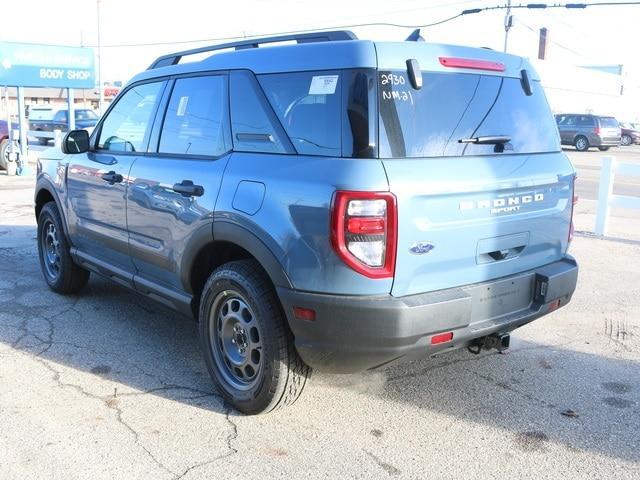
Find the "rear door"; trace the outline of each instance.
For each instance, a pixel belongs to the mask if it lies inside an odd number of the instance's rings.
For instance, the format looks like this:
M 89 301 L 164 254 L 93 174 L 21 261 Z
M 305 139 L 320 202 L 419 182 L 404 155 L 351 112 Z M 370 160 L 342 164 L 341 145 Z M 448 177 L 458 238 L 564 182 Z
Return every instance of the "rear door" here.
M 528 270 L 557 260 L 563 256 L 567 247 L 571 210 L 573 168 L 560 148 L 558 130 L 538 81 L 532 81 L 533 94 L 527 95 L 520 79 L 478 73 L 422 72 L 423 86 L 419 90 L 412 87 L 406 70 L 389 71 L 381 70 L 378 77 L 380 120 L 380 152 L 392 192 L 396 195 L 398 203 L 398 235 L 396 269 L 392 294 L 400 296 L 476 283 Z M 485 144 L 474 143 L 474 139 L 502 136 L 502 141 Z
M 158 292 L 162 295 L 172 297 L 184 290 L 185 279 L 182 264 L 185 255 L 192 253 L 212 239 L 213 210 L 231 148 L 226 73 L 195 76 L 179 77 L 171 82 L 163 106 L 158 113 L 147 155 L 137 158 L 130 172 L 130 186 L 127 193 L 127 218 L 131 256 L 137 271 L 135 280 L 136 288 L 145 292 Z
M 70 217 L 70 231 L 73 243 L 78 249 L 80 254 L 105 263 L 107 267 L 121 272 L 121 279 L 131 279 L 133 268 L 129 254 L 126 218 L 126 193 L 129 183 L 129 173 L 131 166 L 137 157 L 145 154 L 153 119 L 166 82 L 161 81 L 141 84 L 128 89 L 107 113 L 101 125 L 94 147 L 88 153 L 69 155 L 67 182 Z
M 620 141 L 621 133 L 620 125 L 617 120 L 613 117 L 597 117 L 600 129 L 600 136 L 604 142 L 615 142 Z

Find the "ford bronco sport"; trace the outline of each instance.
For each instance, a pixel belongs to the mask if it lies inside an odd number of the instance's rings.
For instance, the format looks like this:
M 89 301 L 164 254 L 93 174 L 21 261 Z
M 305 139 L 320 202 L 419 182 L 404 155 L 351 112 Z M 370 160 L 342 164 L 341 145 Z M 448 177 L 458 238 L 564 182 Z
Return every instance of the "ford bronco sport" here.
M 568 303 L 575 289 L 578 267 L 567 251 L 571 239 L 575 170 L 561 149 L 557 128 L 536 74 L 526 59 L 489 50 L 415 42 L 358 41 L 352 33 L 340 31 L 251 40 L 162 56 L 123 89 L 91 134 L 79 129 L 66 134 L 61 152 L 51 149 L 40 159 L 35 197 L 40 261 L 47 284 L 58 293 L 78 293 L 94 271 L 199 321 L 202 352 L 212 378 L 223 396 L 243 413 L 265 412 L 297 400 L 313 368 L 331 372 L 358 372 L 465 347 L 473 349 L 508 347 L 509 332 Z M 182 58 L 211 51 L 202 61 L 182 62 Z M 261 49 L 258 45 L 286 41 L 290 43 Z

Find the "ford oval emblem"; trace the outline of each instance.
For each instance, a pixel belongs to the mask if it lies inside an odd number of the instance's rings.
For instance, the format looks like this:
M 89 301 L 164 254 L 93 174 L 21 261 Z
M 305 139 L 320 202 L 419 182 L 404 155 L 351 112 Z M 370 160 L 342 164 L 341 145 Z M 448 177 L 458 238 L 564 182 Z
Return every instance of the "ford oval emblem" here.
M 428 253 L 436 247 L 432 244 L 428 242 L 416 242 L 410 247 L 409 251 L 414 254 L 419 255 L 425 254 Z

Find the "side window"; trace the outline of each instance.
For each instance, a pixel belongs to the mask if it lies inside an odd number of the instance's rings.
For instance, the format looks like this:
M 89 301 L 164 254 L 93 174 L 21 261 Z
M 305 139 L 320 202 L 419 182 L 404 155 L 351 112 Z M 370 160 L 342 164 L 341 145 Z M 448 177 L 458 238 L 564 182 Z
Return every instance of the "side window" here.
M 578 122 L 578 126 L 590 126 L 594 125 L 594 123 L 592 117 L 586 116 L 580 116 Z
M 164 154 L 218 156 L 229 150 L 227 113 L 226 76 L 222 75 L 212 75 L 176 79 L 163 123 L 158 151 Z
M 154 82 L 136 86 L 126 91 L 118 100 L 116 104 L 109 112 L 103 122 L 98 141 L 98 149 L 119 152 L 129 152 L 144 151 L 150 130 L 157 103 L 162 92 L 163 82 Z
M 264 97 L 261 90 L 252 73 L 245 71 L 233 71 L 230 75 L 231 124 L 233 135 L 234 150 L 245 152 L 288 153 L 283 143 L 284 139 L 282 129 L 278 124 L 278 120 L 273 114 L 271 107 Z
M 67 112 L 65 111 L 58 111 L 55 115 L 54 120 L 55 122 L 59 122 L 66 123 L 67 121 Z
M 341 76 L 339 71 L 323 71 L 321 72 L 304 72 L 260 75 L 258 79 L 267 97 L 298 153 L 312 155 L 341 156 L 342 94 Z

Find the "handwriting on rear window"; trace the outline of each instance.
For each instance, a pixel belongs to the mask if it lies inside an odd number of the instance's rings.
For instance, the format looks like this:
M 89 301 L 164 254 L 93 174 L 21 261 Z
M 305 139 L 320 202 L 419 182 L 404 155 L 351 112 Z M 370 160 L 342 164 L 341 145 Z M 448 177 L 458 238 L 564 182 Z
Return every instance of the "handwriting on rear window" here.
M 391 101 L 397 101 L 415 103 L 410 89 L 401 88 L 407 84 L 407 81 L 403 75 L 389 73 L 387 74 L 381 74 L 380 76 L 381 96 L 382 100 Z

